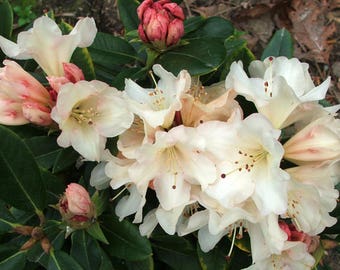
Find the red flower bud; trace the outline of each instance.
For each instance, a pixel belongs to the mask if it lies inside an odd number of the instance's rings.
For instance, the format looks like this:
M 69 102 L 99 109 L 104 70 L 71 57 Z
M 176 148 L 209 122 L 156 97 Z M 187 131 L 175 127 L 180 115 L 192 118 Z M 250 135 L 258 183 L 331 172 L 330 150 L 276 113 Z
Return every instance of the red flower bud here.
M 143 42 L 147 43 L 151 43 L 155 48 L 160 49 L 164 49 L 169 46 L 175 45 L 180 39 L 184 33 L 184 26 L 183 21 L 185 17 L 182 8 L 175 3 L 171 3 L 170 0 L 162 0 L 155 2 L 152 0 L 146 0 L 138 7 L 137 12 L 138 16 L 141 22 L 138 28 L 138 32 L 140 37 Z

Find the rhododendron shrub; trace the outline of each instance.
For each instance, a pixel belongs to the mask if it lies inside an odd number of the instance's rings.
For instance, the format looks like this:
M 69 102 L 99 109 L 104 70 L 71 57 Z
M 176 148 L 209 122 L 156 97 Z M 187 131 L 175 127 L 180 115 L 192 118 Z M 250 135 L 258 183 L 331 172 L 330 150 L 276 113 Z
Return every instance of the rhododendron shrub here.
M 340 170 L 340 122 L 336 115 L 339 105 L 322 106 L 330 83 L 329 77 L 318 85 L 313 82 L 307 64 L 289 54 L 280 55 L 269 47 L 263 61 L 257 60 L 241 40 L 238 32 L 231 23 L 219 17 L 186 19 L 181 5 L 167 0 L 124 1 L 117 2 L 126 31 L 125 36 L 118 37 L 98 32 L 93 18 L 80 18 L 73 27 L 46 14 L 35 20 L 30 28 L 17 34 L 17 38 L 0 35 L 0 47 L 6 56 L 0 69 L 0 176 L 0 233 L 2 244 L 0 260 L 1 269 L 37 269 L 209 269 L 314 269 L 325 252 L 323 243 L 339 233 L 337 222 Z M 271 45 L 292 46 L 290 40 L 275 40 Z M 0 11 L 11 12 L 9 3 L 5 0 Z M 37 69 L 25 64 L 24 59 L 36 62 Z M 9 19 L 5 25 L 12 31 L 12 23 Z

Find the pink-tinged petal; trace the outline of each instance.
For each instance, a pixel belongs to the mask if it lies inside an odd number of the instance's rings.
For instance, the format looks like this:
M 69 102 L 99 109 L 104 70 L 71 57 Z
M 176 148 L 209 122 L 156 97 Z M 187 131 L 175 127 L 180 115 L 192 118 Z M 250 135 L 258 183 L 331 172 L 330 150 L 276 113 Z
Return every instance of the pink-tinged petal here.
M 79 67 L 72 63 L 63 63 L 63 67 L 65 75 L 65 76 L 70 82 L 75 83 L 81 80 L 85 80 L 84 75 L 82 71 Z
M 13 100 L 9 100 L 4 98 L 0 95 L 0 123 L 6 125 L 21 125 L 29 123 L 28 119 L 24 117 L 22 110 L 22 104 L 17 102 Z
M 91 210 L 91 207 L 92 203 L 88 193 L 85 188 L 80 185 L 75 183 L 72 183 L 67 186 L 65 193 L 68 205 L 69 210 L 75 215 L 84 215 L 88 214 Z
M 29 120 L 31 123 L 42 126 L 49 126 L 52 122 L 52 120 L 50 114 L 51 110 L 45 106 L 35 102 L 23 102 L 22 107 L 23 114 L 25 118 Z
M 300 165 L 310 163 L 310 164 L 319 162 L 335 160 L 339 158 L 340 154 L 340 121 L 331 116 L 325 116 L 314 121 L 301 130 L 290 139 L 284 145 L 285 152 L 284 157 L 293 162 Z
M 24 100 L 33 100 L 42 104 L 49 105 L 50 107 L 54 106 L 49 93 L 43 85 L 21 67 L 20 65 L 13 61 L 8 60 L 4 60 L 3 64 L 6 66 L 1 70 L 0 75 L 0 79 L 3 81 L 9 81 L 12 85 L 12 92 L 16 92 L 19 97 Z

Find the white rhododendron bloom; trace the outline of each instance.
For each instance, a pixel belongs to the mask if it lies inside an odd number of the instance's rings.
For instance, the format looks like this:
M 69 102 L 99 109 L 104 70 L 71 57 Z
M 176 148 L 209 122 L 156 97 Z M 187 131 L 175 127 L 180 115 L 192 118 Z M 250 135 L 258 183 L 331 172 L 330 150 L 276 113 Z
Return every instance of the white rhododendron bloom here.
M 62 86 L 58 95 L 57 103 L 51 113 L 52 119 L 58 123 L 61 133 L 57 140 L 58 144 L 63 147 L 71 146 L 87 159 L 101 161 L 101 155 L 105 147 L 106 138 L 117 136 L 129 128 L 133 120 L 133 115 L 128 109 L 126 102 L 123 98 L 121 92 L 100 81 L 80 81 L 74 84 L 69 83 Z
M 273 254 L 268 257 L 258 261 L 244 270 L 275 270 L 279 269 L 296 270 L 310 270 L 314 266 L 315 260 L 312 255 L 308 252 L 306 244 L 302 242 L 294 241 L 286 241 L 284 249 L 281 254 Z
M 288 185 L 288 207 L 287 212 L 283 217 L 290 217 L 297 228 L 310 235 L 315 235 L 322 232 L 327 227 L 333 226 L 336 222 L 336 218 L 330 216 L 329 214 L 336 206 L 339 193 L 334 186 L 334 177 L 339 177 L 339 175 L 334 175 L 334 173 L 340 165 L 339 162 L 332 164 L 326 164 L 321 166 L 309 165 L 294 167 L 286 170 L 290 175 L 292 179 Z
M 260 113 L 264 114 L 273 124 L 277 128 L 282 128 L 287 125 L 286 120 L 289 116 L 301 103 L 320 100 L 324 98 L 330 83 L 330 78 L 317 87 L 314 85 L 308 72 L 308 64 L 302 63 L 297 58 L 289 59 L 285 57 L 278 57 L 276 58 L 270 57 L 262 61 L 253 61 L 249 67 L 250 79 L 247 75 L 244 70 L 241 62 L 235 62 L 231 65 L 229 74 L 226 79 L 226 89 L 233 89 L 239 94 L 245 96 L 248 100 L 253 102 Z
M 140 86 L 130 79 L 126 79 L 125 84 L 125 91 L 130 99 L 131 106 L 131 110 L 137 115 L 149 124 L 153 128 L 160 126 L 167 128 L 171 126 L 175 115 L 175 112 L 181 110 L 181 104 L 180 99 L 184 92 L 190 88 L 191 80 L 189 73 L 185 70 L 181 71 L 177 77 L 176 77 L 171 73 L 167 71 L 160 65 L 157 64 L 153 66 L 153 70 L 156 75 L 160 77 L 160 79 L 154 89 L 149 88 L 145 89 Z
M 279 130 L 274 129 L 268 120 L 260 114 L 252 114 L 244 120 L 229 123 L 214 121 L 204 123 L 198 127 L 199 132 L 210 141 L 207 145 L 207 151 L 212 153 L 219 161 L 217 165 L 218 169 L 218 177 L 221 179 L 209 186 L 206 191 L 208 195 L 218 200 L 227 207 L 231 207 L 242 202 L 251 196 L 258 208 L 264 215 L 272 212 L 278 214 L 285 212 L 287 205 L 286 186 L 289 175 L 280 168 L 280 163 L 283 156 L 283 147 L 277 140 L 280 134 Z
M 204 153 L 206 142 L 204 138 L 199 135 L 195 129 L 181 125 L 173 128 L 167 132 L 163 131 L 157 131 L 155 135 L 155 143 L 144 143 L 138 151 L 136 161 L 129 169 L 129 174 L 132 180 L 138 185 L 143 185 L 153 180 L 153 185 L 158 199 L 161 205 L 165 210 L 169 210 L 189 202 L 190 196 L 191 185 L 200 185 L 202 189 L 206 189 L 208 185 L 214 182 L 216 178 L 216 169 L 214 164 Z
M 15 59 L 34 59 L 48 76 L 58 76 L 62 77 L 64 75 L 63 64 L 69 62 L 74 51 L 78 47 L 87 47 L 91 45 L 97 33 L 97 29 L 93 18 L 84 18 L 79 20 L 71 32 L 67 35 L 62 35 L 62 33 L 55 21 L 46 16 L 42 16 L 34 21 L 33 28 L 18 34 L 17 43 L 15 43 L 0 36 L 0 46 L 4 53 L 8 56 Z

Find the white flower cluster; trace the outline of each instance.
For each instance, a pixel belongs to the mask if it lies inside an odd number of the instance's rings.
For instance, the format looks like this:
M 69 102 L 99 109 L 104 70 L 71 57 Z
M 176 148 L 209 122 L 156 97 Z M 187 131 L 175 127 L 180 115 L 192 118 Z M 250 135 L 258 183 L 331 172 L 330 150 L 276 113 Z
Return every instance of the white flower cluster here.
M 116 213 L 121 219 L 135 213 L 134 223 L 141 222 L 140 233 L 149 236 L 158 223 L 168 234 L 184 235 L 198 230 L 198 239 L 202 250 L 206 252 L 212 249 L 223 236 L 242 237 L 244 230 L 249 233 L 254 264 L 248 269 L 311 269 L 315 260 L 310 254 L 312 238 L 337 221 L 328 214 L 335 208 L 338 192 L 334 187 L 339 180 L 340 134 L 340 122 L 332 115 L 339 107 L 324 108 L 316 102 L 324 98 L 329 84 L 329 79 L 319 86 L 315 87 L 307 71 L 308 65 L 295 59 L 269 57 L 263 62 L 254 60 L 249 67 L 251 77 L 246 76 L 241 63 L 233 63 L 225 82 L 208 87 L 204 87 L 184 70 L 176 77 L 158 65 L 154 65 L 153 71 L 160 79 L 152 89 L 144 89 L 131 80 L 127 79 L 124 94 L 130 109 L 135 116 L 132 126 L 119 136 L 118 145 L 119 154 L 116 158 L 108 152 L 104 153 L 103 160 L 94 170 L 91 177 L 91 184 L 99 188 L 110 186 L 115 189 L 125 186 L 129 193 L 118 202 Z M 244 118 L 242 110 L 235 98 L 238 93 L 254 103 L 258 111 Z M 142 209 L 146 202 L 147 189 L 153 189 L 160 205 L 143 216 Z
M 75 48 L 89 46 L 93 41 L 96 31 L 93 20 L 87 18 L 80 21 L 69 35 L 62 35 L 56 24 L 45 16 L 36 20 L 32 29 L 19 35 L 17 44 L 0 37 L 0 46 L 9 57 L 21 59 L 34 58 L 47 74 L 52 91 L 47 89 L 12 61 L 5 61 L 6 67 L 0 70 L 0 124 L 22 124 L 30 122 L 40 125 L 50 125 L 54 120 L 61 132 L 57 142 L 62 147 L 71 146 L 87 159 L 100 162 L 93 170 L 90 181 L 92 185 L 99 189 L 108 188 L 127 190 L 129 194 L 121 198 L 116 207 L 116 214 L 122 219 L 134 213 L 134 222 L 141 223 L 140 232 L 149 237 L 158 223 L 168 234 L 184 235 L 198 230 L 198 238 L 202 251 L 210 251 L 225 234 L 233 240 L 246 232 L 250 235 L 253 264 L 247 269 L 311 269 L 315 259 L 310 255 L 312 238 L 337 221 L 328 214 L 335 208 L 338 192 L 334 187 L 339 182 L 340 134 L 340 121 L 333 116 L 340 106 L 324 108 L 317 103 L 324 98 L 330 82 L 329 78 L 319 86 L 314 85 L 308 72 L 308 65 L 297 60 L 278 57 L 252 62 L 249 67 L 250 79 L 243 69 L 242 63 L 233 63 L 225 81 L 208 87 L 203 87 L 197 78 L 193 78 L 183 69 L 177 77 L 157 64 L 153 66 L 153 72 L 160 78 L 153 88 L 144 88 L 127 78 L 124 91 L 120 91 L 100 81 L 85 81 L 81 70 L 68 62 Z M 243 110 L 235 98 L 239 94 L 254 104 L 258 112 L 245 117 Z M 157 208 L 143 214 L 147 190 L 154 190 L 159 203 Z M 105 148 L 106 138 L 118 136 L 119 155 L 114 156 Z

